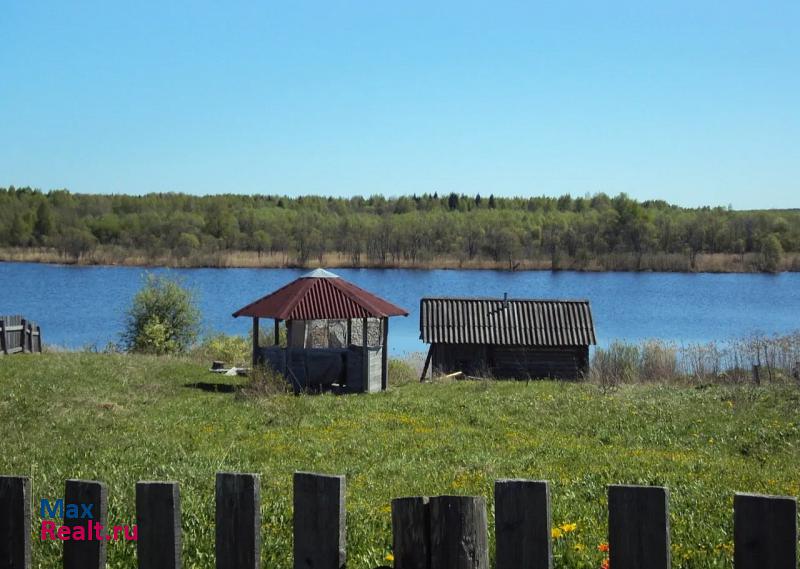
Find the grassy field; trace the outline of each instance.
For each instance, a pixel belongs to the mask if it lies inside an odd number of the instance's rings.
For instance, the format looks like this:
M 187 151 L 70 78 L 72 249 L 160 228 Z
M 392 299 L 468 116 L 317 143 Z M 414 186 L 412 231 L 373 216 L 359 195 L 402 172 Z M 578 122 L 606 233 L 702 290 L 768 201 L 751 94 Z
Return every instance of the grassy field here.
M 370 396 L 275 396 L 263 399 L 201 390 L 188 385 L 215 380 L 202 366 L 186 361 L 138 356 L 87 354 L 52 354 L 0 358 L 0 473 L 33 476 L 33 499 L 61 497 L 65 478 L 101 479 L 109 484 L 110 523 L 134 523 L 134 482 L 145 479 L 179 480 L 182 488 L 185 568 L 213 567 L 213 489 L 215 471 L 232 470 L 261 473 L 264 567 L 291 568 L 291 476 L 298 469 L 347 475 L 348 568 L 369 569 L 385 563 L 391 548 L 389 503 L 394 496 L 451 493 L 491 496 L 495 478 L 522 477 L 551 480 L 554 525 L 574 523 L 577 528 L 555 541 L 556 567 L 598 567 L 604 556 L 596 547 L 606 539 L 606 485 L 610 483 L 663 484 L 671 489 L 673 567 L 730 567 L 732 562 L 732 497 L 735 490 L 800 496 L 800 390 L 793 388 L 627 386 L 606 394 L 594 385 L 545 382 L 481 382 L 404 385 Z M 52 542 L 42 542 L 34 535 L 34 567 L 57 568 L 60 547 Z M 109 544 L 109 567 L 134 567 L 135 547 L 130 543 L 116 542 Z

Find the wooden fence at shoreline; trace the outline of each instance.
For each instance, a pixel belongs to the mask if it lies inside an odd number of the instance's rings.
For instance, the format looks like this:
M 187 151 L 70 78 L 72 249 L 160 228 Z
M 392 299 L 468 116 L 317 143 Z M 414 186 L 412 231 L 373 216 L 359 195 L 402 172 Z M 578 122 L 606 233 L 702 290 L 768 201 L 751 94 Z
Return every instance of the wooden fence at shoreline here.
M 485 497 L 439 496 L 399 498 L 392 501 L 393 556 L 395 569 L 488 569 L 490 563 Z M 666 569 L 670 568 L 669 491 L 662 487 L 614 485 L 608 486 L 609 565 L 614 569 Z M 496 569 L 552 569 L 552 552 L 550 494 L 547 481 L 498 480 L 495 485 Z M 295 569 L 343 569 L 346 563 L 345 477 L 298 472 L 294 474 L 293 521 Z M 734 500 L 734 569 L 797 569 L 797 504 L 795 498 L 736 493 Z M 260 569 L 260 480 L 258 474 L 220 473 L 216 475 L 216 569 Z M 137 555 L 139 569 L 177 569 L 181 567 L 181 515 L 179 486 L 174 482 L 140 482 L 136 483 Z M 0 569 L 30 569 L 32 533 L 32 489 L 30 477 L 0 476 Z M 101 481 L 66 480 L 64 504 L 93 504 L 94 522 L 107 525 L 107 488 Z M 102 540 L 72 541 L 63 541 L 63 569 L 104 569 L 106 564 L 106 542 Z M 88 520 L 70 519 L 65 525 L 88 527 Z
M 34 322 L 27 320 L 21 316 L 4 316 L 0 315 L 0 355 L 6 355 L 18 353 L 41 353 L 42 349 L 41 334 L 40 327 Z

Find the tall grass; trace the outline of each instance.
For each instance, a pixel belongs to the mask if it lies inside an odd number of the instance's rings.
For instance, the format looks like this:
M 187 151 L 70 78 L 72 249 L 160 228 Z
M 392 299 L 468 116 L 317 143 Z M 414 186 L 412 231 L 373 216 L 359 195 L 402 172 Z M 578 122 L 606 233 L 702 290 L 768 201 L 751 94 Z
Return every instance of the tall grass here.
M 661 340 L 648 340 L 639 344 L 616 341 L 606 348 L 597 348 L 592 358 L 588 379 L 604 386 L 640 382 L 716 383 L 775 382 L 800 381 L 800 330 L 790 334 L 769 336 L 753 335 L 724 342 L 693 343 L 682 345 Z
M 300 262 L 294 252 L 258 252 L 241 250 L 197 251 L 184 255 L 168 249 L 153 252 L 110 245 L 101 245 L 77 257 L 67 256 L 55 249 L 44 247 L 0 247 L 0 261 L 90 265 L 158 266 L 186 268 L 195 267 L 234 268 L 291 268 L 336 267 L 434 269 L 474 269 L 509 270 L 508 259 L 496 260 L 483 256 L 468 259 L 454 255 L 434 255 L 424 258 L 408 259 L 400 257 L 379 262 L 364 256 L 355 264 L 350 254 L 340 251 L 333 251 Z M 564 255 L 554 264 L 551 256 L 538 254 L 514 259 L 516 270 L 638 271 L 733 273 L 752 273 L 762 271 L 759 254 L 706 253 L 697 255 L 692 263 L 688 255 L 680 253 L 650 253 L 642 255 L 631 253 L 610 253 L 590 258 Z M 778 268 L 779 271 L 800 272 L 800 252 L 786 252 Z

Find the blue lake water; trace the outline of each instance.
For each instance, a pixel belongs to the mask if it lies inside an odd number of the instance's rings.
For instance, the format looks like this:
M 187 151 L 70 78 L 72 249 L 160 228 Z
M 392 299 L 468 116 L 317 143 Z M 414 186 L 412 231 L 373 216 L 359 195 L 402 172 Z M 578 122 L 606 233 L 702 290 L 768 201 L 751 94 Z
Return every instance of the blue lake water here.
M 394 355 L 425 350 L 419 339 L 419 303 L 421 296 L 478 296 L 501 297 L 506 291 L 510 297 L 590 299 L 599 343 L 604 346 L 614 339 L 660 338 L 683 343 L 727 339 L 756 332 L 771 334 L 800 330 L 800 273 L 774 275 L 744 274 L 613 273 L 464 271 L 449 270 L 335 269 L 336 273 L 408 310 L 411 316 L 391 319 L 389 348 Z M 146 269 L 135 267 L 84 267 L 0 262 L 0 314 L 20 314 L 41 324 L 44 342 L 72 348 L 91 346 L 103 347 L 109 342 L 118 340 L 126 307 L 141 285 L 145 272 L 177 275 L 197 293 L 206 332 L 247 333 L 251 324 L 249 319 L 235 319 L 230 315 L 237 309 L 291 281 L 307 271 L 287 269 Z

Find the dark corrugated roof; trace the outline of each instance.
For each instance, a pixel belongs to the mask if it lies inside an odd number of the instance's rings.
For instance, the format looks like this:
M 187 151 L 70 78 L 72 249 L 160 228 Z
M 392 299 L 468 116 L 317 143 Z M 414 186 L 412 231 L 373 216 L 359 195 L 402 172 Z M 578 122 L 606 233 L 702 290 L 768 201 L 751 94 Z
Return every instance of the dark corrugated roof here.
M 596 341 L 589 301 L 583 300 L 487 299 L 473 298 L 422 298 L 420 306 L 420 337 L 426 343 L 547 346 L 578 345 L 594 345 Z
M 234 317 L 245 316 L 271 318 L 289 320 L 339 319 L 372 317 L 407 316 L 407 311 L 384 300 L 331 273 L 321 274 L 316 271 L 295 280 L 274 292 L 236 311 Z

